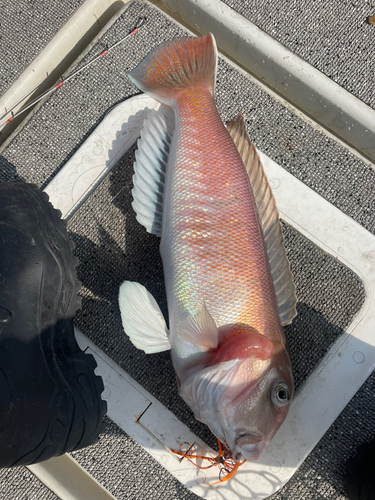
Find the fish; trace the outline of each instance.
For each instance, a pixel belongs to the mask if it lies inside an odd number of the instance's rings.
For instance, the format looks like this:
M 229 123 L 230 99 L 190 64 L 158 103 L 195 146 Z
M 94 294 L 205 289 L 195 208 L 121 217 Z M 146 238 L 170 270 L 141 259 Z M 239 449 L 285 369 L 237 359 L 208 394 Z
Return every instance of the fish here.
M 196 419 L 204 423 L 227 448 L 235 461 L 257 460 L 286 418 L 294 392 L 291 358 L 283 329 L 296 315 L 296 295 L 289 264 L 283 244 L 282 229 L 276 204 L 257 152 L 250 139 L 241 113 L 225 127 L 216 108 L 214 95 L 218 55 L 214 36 L 209 34 L 202 37 L 187 37 L 166 42 L 155 48 L 128 76 L 139 89 L 166 106 L 170 114 L 151 111 L 146 118 L 138 144 L 133 178 L 132 203 L 138 221 L 150 233 L 159 237 L 168 308 L 169 329 L 154 297 L 139 283 L 125 281 L 119 289 L 119 305 L 124 330 L 134 345 L 148 354 L 170 349 L 180 395 L 193 411 Z

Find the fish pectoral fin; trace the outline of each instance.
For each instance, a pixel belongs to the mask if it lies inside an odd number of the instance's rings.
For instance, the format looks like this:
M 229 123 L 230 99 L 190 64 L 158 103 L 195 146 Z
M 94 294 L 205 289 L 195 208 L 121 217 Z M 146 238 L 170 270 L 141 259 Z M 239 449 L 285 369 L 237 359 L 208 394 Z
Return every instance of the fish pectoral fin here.
M 119 304 L 123 326 L 126 333 L 135 347 L 142 350 L 147 354 L 152 353 L 161 352 L 170 349 L 170 343 L 168 337 L 168 330 L 163 316 L 157 303 L 153 297 L 144 286 L 135 282 L 126 281 L 120 286 L 119 295 Z
M 263 233 L 272 277 L 277 299 L 279 316 L 282 325 L 290 324 L 297 314 L 296 307 L 297 300 L 292 276 L 289 264 L 283 244 L 283 234 L 276 203 L 261 162 L 256 150 L 249 137 L 242 114 L 238 116 L 227 124 L 227 129 L 237 148 L 245 167 L 256 204 Z
M 183 339 L 193 344 L 202 346 L 208 349 L 213 348 L 217 348 L 218 344 L 218 330 L 214 320 L 210 314 L 204 302 L 203 303 L 202 308 L 197 314 L 193 316 L 189 313 L 188 317 L 177 325 L 177 331 Z
M 169 117 L 151 109 L 144 123 L 141 133 L 141 137 L 138 142 L 138 148 L 136 152 L 136 161 L 134 165 L 133 188 L 132 192 L 133 198 L 132 206 L 135 211 L 138 222 L 144 226 L 148 232 L 157 236 L 161 237 L 162 218 L 164 195 L 164 190 L 166 169 L 172 138 L 174 126 L 172 110 Z

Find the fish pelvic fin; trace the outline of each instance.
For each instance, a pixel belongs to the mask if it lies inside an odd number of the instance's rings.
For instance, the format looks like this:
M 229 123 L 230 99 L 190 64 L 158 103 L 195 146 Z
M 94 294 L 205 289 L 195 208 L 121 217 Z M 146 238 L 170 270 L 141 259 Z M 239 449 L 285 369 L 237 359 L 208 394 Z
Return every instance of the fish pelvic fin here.
M 135 347 L 142 350 L 147 354 L 161 352 L 170 349 L 170 343 L 168 337 L 168 330 L 163 316 L 158 305 L 153 297 L 144 286 L 135 282 L 126 281 L 120 286 L 119 295 L 119 304 L 122 321 L 125 332 L 128 336 Z
M 201 37 L 190 37 L 173 40 L 162 44 L 157 47 L 132 71 L 128 75 L 129 79 L 141 90 L 157 100 L 171 106 L 181 91 L 190 90 L 192 86 L 207 86 L 213 95 L 216 76 L 217 54 L 216 42 L 212 34 Z
M 290 324 L 297 314 L 296 307 L 297 300 L 292 275 L 283 242 L 282 229 L 275 200 L 264 171 L 263 166 L 247 132 L 243 116 L 240 114 L 228 123 L 227 128 L 238 150 L 245 167 L 256 204 L 263 233 L 272 277 L 277 299 L 279 316 L 282 325 Z
M 214 320 L 210 314 L 204 302 L 203 303 L 202 308 L 197 314 L 193 316 L 189 313 L 188 317 L 177 325 L 177 331 L 183 339 L 195 345 L 199 345 L 207 349 L 217 348 L 218 344 L 218 330 Z

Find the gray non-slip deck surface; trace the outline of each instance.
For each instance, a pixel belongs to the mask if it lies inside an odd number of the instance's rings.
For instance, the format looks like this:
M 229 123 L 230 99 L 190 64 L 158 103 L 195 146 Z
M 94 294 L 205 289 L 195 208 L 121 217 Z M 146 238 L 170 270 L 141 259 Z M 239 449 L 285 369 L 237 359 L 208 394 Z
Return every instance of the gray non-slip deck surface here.
M 133 347 L 122 330 L 117 303 L 118 287 L 124 279 L 139 281 L 153 293 L 166 315 L 163 278 L 157 238 L 148 234 L 137 222 L 131 207 L 133 149 L 118 162 L 111 173 L 71 220 L 68 226 L 80 263 L 78 274 L 83 284 L 83 305 L 76 318 L 76 325 L 124 369 L 212 446 L 214 442 L 206 427 L 198 423 L 178 395 L 169 353 L 147 356 Z M 19 177 L 44 187 L 94 129 L 113 105 L 138 92 L 125 76 L 156 44 L 183 35 L 184 31 L 154 8 L 135 1 L 105 34 L 86 59 L 120 39 L 132 29 L 140 16 L 147 15 L 148 23 L 140 32 L 61 89 L 44 103 L 0 154 L 0 182 Z M 216 93 L 219 110 L 225 122 L 241 109 L 246 115 L 250 135 L 260 149 L 371 231 L 375 231 L 373 212 L 374 171 L 291 113 L 224 60 L 220 60 Z M 326 255 L 290 228 L 285 227 L 286 244 L 299 295 L 298 317 L 286 331 L 291 347 L 297 385 L 300 386 L 331 344 L 358 311 L 364 298 L 362 285 L 354 274 Z M 375 407 L 373 392 L 375 379 L 371 377 L 322 440 L 291 481 L 274 498 L 307 498 L 344 499 L 342 480 L 346 460 L 354 453 L 358 444 L 374 437 Z M 74 453 L 75 457 L 118 498 L 149 499 L 151 489 L 155 498 L 165 499 L 196 498 L 149 457 L 147 453 L 107 419 L 106 428 L 99 445 Z
M 25 467 L 19 467 L 11 469 L 4 469 L 0 470 L 0 500 L 59 500 L 59 498 L 50 490 L 35 476 Z
M 375 3 L 371 0 L 286 0 L 279 2 L 271 0 L 221 0 L 225 3 L 252 22 L 257 26 L 329 77 L 341 86 L 370 106 L 375 108 L 375 78 L 373 68 L 373 56 L 375 49 L 375 26 L 368 23 L 368 17 L 375 14 Z
M 0 1 L 0 40 L 1 54 L 0 77 L 0 96 L 5 92 L 58 32 L 85 0 L 67 0 L 63 2 L 56 0 L 41 1 L 37 0 L 28 0 L 27 2 L 11 1 Z
M 79 450 L 71 455 L 119 500 L 133 500 L 137 499 L 152 500 L 161 499 L 194 500 L 199 498 L 185 488 L 179 481 L 172 480 L 169 472 L 159 466 L 155 467 L 155 463 L 141 447 L 127 436 L 127 434 L 107 417 L 105 417 L 105 429 L 100 438 L 99 446 L 92 446 L 85 450 Z

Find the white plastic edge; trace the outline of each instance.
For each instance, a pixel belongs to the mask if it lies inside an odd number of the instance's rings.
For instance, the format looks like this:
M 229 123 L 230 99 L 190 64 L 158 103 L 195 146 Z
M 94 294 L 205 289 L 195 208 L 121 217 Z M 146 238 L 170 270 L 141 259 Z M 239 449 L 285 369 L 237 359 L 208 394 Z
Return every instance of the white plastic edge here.
M 23 97 L 33 93 L 39 85 L 41 85 L 61 62 L 64 58 L 69 57 L 70 52 L 80 46 L 81 38 L 97 23 L 99 28 L 103 27 L 99 20 L 103 13 L 115 3 L 124 4 L 131 0 L 85 0 L 84 2 L 48 44 L 32 62 L 0 99 L 0 121 L 6 119 L 8 111 L 13 108 L 14 114 L 18 111 L 24 103 Z
M 116 500 L 116 498 L 111 494 L 95 479 L 75 460 L 70 455 L 66 454 L 61 456 L 52 458 L 44 462 L 28 466 L 28 469 L 35 475 L 52 491 L 62 500 Z
M 58 207 L 62 213 L 62 218 L 69 219 L 100 183 L 118 161 L 140 136 L 140 131 L 149 109 L 157 110 L 161 107 L 160 103 L 142 94 L 130 98 L 113 108 L 69 161 L 58 173 L 47 186 L 45 190 L 52 200 L 58 200 Z
M 161 0 L 167 11 L 175 13 L 190 27 L 202 34 L 210 32 L 214 34 L 219 48 L 253 74 L 262 82 L 266 84 L 317 122 L 372 161 L 375 161 L 375 111 L 288 49 L 224 3 L 218 0 Z
M 374 369 L 375 361 L 375 237 L 316 193 L 260 152 L 282 218 L 321 248 L 353 270 L 363 281 L 366 293 L 365 303 L 345 333 L 335 343 L 310 377 L 294 401 L 288 417 L 268 448 L 257 463 L 245 463 L 233 479 L 214 488 L 203 486 L 201 482 L 214 480 L 212 476 L 202 477 L 190 463 L 179 464 L 164 448 L 186 441 L 199 443 L 200 448 L 209 449 L 166 409 L 117 366 L 87 339 L 81 337 L 81 345 L 89 346 L 98 361 L 98 373 L 102 375 L 111 395 L 108 400 L 109 416 L 187 487 L 203 498 L 230 500 L 250 498 L 263 499 L 274 493 L 290 478 Z M 157 109 L 160 105 L 144 94 L 132 98 L 116 106 L 46 188 L 52 203 L 64 213 L 71 215 L 108 172 L 140 133 L 139 127 L 148 109 Z M 130 416 L 124 411 L 128 403 L 129 385 L 137 389 L 138 407 L 134 415 Z M 95 149 L 99 146 L 104 150 L 98 155 Z M 145 433 L 152 438 L 145 444 Z

